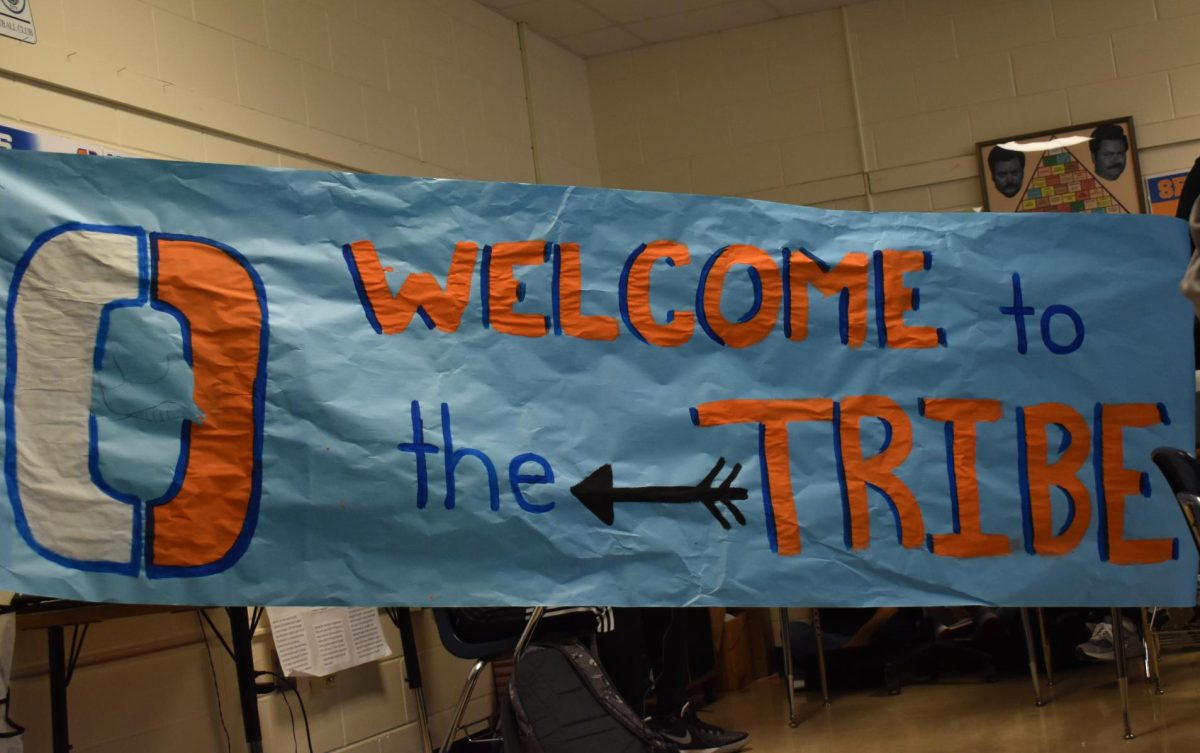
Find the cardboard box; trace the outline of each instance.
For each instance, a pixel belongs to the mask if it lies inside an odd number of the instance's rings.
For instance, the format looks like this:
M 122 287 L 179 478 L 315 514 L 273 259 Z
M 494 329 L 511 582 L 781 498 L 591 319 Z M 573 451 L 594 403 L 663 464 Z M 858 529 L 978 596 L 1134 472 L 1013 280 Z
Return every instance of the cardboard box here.
M 751 665 L 748 630 L 748 617 L 744 614 L 734 614 L 726 612 L 723 619 L 720 646 L 717 658 L 718 687 L 723 690 L 737 690 L 745 686 L 751 679 Z
M 755 608 L 746 610 L 748 647 L 750 662 L 750 679 L 755 680 L 769 675 L 771 670 L 771 658 L 775 645 L 770 610 L 765 608 Z
M 709 611 L 713 657 L 716 657 L 720 655 L 724 618 L 727 610 L 723 607 L 710 607 Z

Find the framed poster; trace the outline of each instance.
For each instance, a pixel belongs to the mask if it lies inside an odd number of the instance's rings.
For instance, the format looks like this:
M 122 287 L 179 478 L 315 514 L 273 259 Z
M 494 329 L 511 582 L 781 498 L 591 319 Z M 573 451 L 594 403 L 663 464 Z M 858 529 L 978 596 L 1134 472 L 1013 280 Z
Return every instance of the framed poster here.
M 977 152 L 986 210 L 1003 212 L 1142 213 L 1144 204 L 1140 174 L 1137 163 L 1132 117 L 1124 117 L 977 143 Z

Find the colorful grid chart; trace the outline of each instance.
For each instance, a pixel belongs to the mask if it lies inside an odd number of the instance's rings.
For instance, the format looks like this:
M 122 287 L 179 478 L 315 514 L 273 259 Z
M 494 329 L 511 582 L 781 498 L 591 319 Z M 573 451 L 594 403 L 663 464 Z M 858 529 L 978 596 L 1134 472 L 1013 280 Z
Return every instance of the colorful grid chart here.
M 1127 213 L 1126 209 L 1074 155 L 1064 148 L 1043 153 L 1035 173 L 1017 209 L 1024 212 L 1062 212 Z

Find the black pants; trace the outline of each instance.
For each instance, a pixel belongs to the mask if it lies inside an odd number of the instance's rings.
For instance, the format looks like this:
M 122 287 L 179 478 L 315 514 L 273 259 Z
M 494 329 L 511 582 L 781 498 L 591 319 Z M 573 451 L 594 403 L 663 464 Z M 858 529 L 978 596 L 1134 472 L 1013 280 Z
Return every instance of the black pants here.
M 597 642 L 600 661 L 621 694 L 639 715 L 646 716 L 647 700 L 652 690 L 655 698 L 655 717 L 679 715 L 687 700 L 687 664 L 689 635 L 680 608 L 617 608 L 615 612 L 615 630 L 599 634 Z

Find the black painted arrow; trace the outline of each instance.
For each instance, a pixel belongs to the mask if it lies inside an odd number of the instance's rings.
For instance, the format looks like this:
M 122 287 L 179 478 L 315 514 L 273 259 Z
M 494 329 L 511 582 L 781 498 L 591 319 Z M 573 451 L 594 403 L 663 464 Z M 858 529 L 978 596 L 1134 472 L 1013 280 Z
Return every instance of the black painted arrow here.
M 582 502 L 585 507 L 604 523 L 611 526 L 615 521 L 614 503 L 702 503 L 725 529 L 732 528 L 717 506 L 718 501 L 724 505 L 740 525 L 746 525 L 746 518 L 731 501 L 748 499 L 747 489 L 730 486 L 741 470 L 741 464 L 735 464 L 728 476 L 719 487 L 713 488 L 711 484 L 726 463 L 721 457 L 698 486 L 670 486 L 614 487 L 611 464 L 605 464 L 570 488 L 571 493 Z

